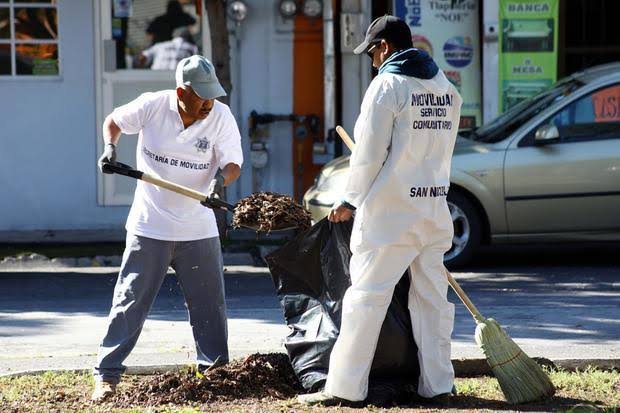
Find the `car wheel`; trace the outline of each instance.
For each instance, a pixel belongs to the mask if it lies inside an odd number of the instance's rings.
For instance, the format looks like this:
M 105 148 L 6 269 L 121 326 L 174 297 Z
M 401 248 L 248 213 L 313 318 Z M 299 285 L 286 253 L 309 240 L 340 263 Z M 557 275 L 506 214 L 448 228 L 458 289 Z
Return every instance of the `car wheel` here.
M 480 245 L 482 234 L 482 221 L 478 210 L 474 204 L 464 195 L 460 192 L 456 191 L 450 191 L 447 197 L 448 204 L 454 227 L 454 234 L 451 248 L 444 256 L 444 264 L 450 268 L 456 268 L 465 265 L 471 258 Z

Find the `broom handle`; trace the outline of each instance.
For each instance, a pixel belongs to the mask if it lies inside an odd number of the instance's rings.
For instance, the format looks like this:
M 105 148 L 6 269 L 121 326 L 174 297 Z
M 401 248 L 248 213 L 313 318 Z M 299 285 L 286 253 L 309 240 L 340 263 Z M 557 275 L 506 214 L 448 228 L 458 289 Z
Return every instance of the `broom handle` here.
M 446 275 L 451 286 L 457 295 L 461 300 L 472 316 L 476 322 L 481 323 L 485 321 L 485 319 L 477 309 L 476 307 L 466 294 L 448 270 L 444 267 Z
M 484 322 L 485 319 L 480 313 L 448 270 L 444 268 L 446 275 L 448 279 L 449 283 L 457 295 L 471 314 L 475 321 L 480 322 Z M 353 151 L 355 147 L 355 144 L 344 128 L 339 125 L 336 127 L 336 131 L 341 138 L 350 150 Z
M 349 150 L 353 151 L 355 144 L 354 142 L 343 127 L 339 125 L 336 126 L 336 131 L 340 137 L 344 142 L 349 149 Z

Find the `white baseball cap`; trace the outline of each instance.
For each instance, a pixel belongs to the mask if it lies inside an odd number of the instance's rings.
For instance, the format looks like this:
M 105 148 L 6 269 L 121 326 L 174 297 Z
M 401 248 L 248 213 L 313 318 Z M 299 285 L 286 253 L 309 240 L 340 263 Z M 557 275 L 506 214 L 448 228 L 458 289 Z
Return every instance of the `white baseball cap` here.
M 187 58 L 182 59 L 177 65 L 175 78 L 177 87 L 185 85 L 190 86 L 199 97 L 203 99 L 212 99 L 226 95 L 225 91 L 219 82 L 216 75 L 214 66 L 209 60 L 202 56 L 198 55 L 194 55 Z

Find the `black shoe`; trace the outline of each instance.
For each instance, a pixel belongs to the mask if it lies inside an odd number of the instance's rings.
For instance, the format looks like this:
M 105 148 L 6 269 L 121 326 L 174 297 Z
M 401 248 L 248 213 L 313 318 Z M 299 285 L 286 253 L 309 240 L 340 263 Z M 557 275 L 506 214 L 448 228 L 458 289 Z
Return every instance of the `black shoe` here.
M 449 393 L 444 393 L 434 396 L 430 398 L 422 398 L 422 399 L 425 403 L 445 405 L 449 405 L 451 401 L 452 398 L 457 395 L 457 391 L 455 386 L 454 385 Z
M 327 406 L 334 406 L 339 405 L 349 407 L 363 407 L 363 401 L 352 401 L 334 396 L 324 390 L 319 392 L 311 393 L 297 396 L 298 403 L 308 406 L 320 405 Z

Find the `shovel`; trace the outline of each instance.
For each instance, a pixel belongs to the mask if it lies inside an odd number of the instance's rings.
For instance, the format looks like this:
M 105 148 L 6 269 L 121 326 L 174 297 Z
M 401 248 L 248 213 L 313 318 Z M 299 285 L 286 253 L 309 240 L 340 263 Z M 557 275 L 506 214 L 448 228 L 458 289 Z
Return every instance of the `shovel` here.
M 217 197 L 211 196 L 181 185 L 168 181 L 132 168 L 131 166 L 118 162 L 111 163 L 107 162 L 102 164 L 102 170 L 107 173 L 114 173 L 130 177 L 135 179 L 144 181 L 199 201 L 204 205 L 212 209 L 221 209 L 230 212 L 234 212 L 236 206 L 222 200 Z M 243 227 L 253 230 L 257 232 L 261 231 L 258 225 L 245 225 L 244 223 Z M 292 230 L 298 227 L 296 226 L 281 228 L 271 230 L 268 232 Z

